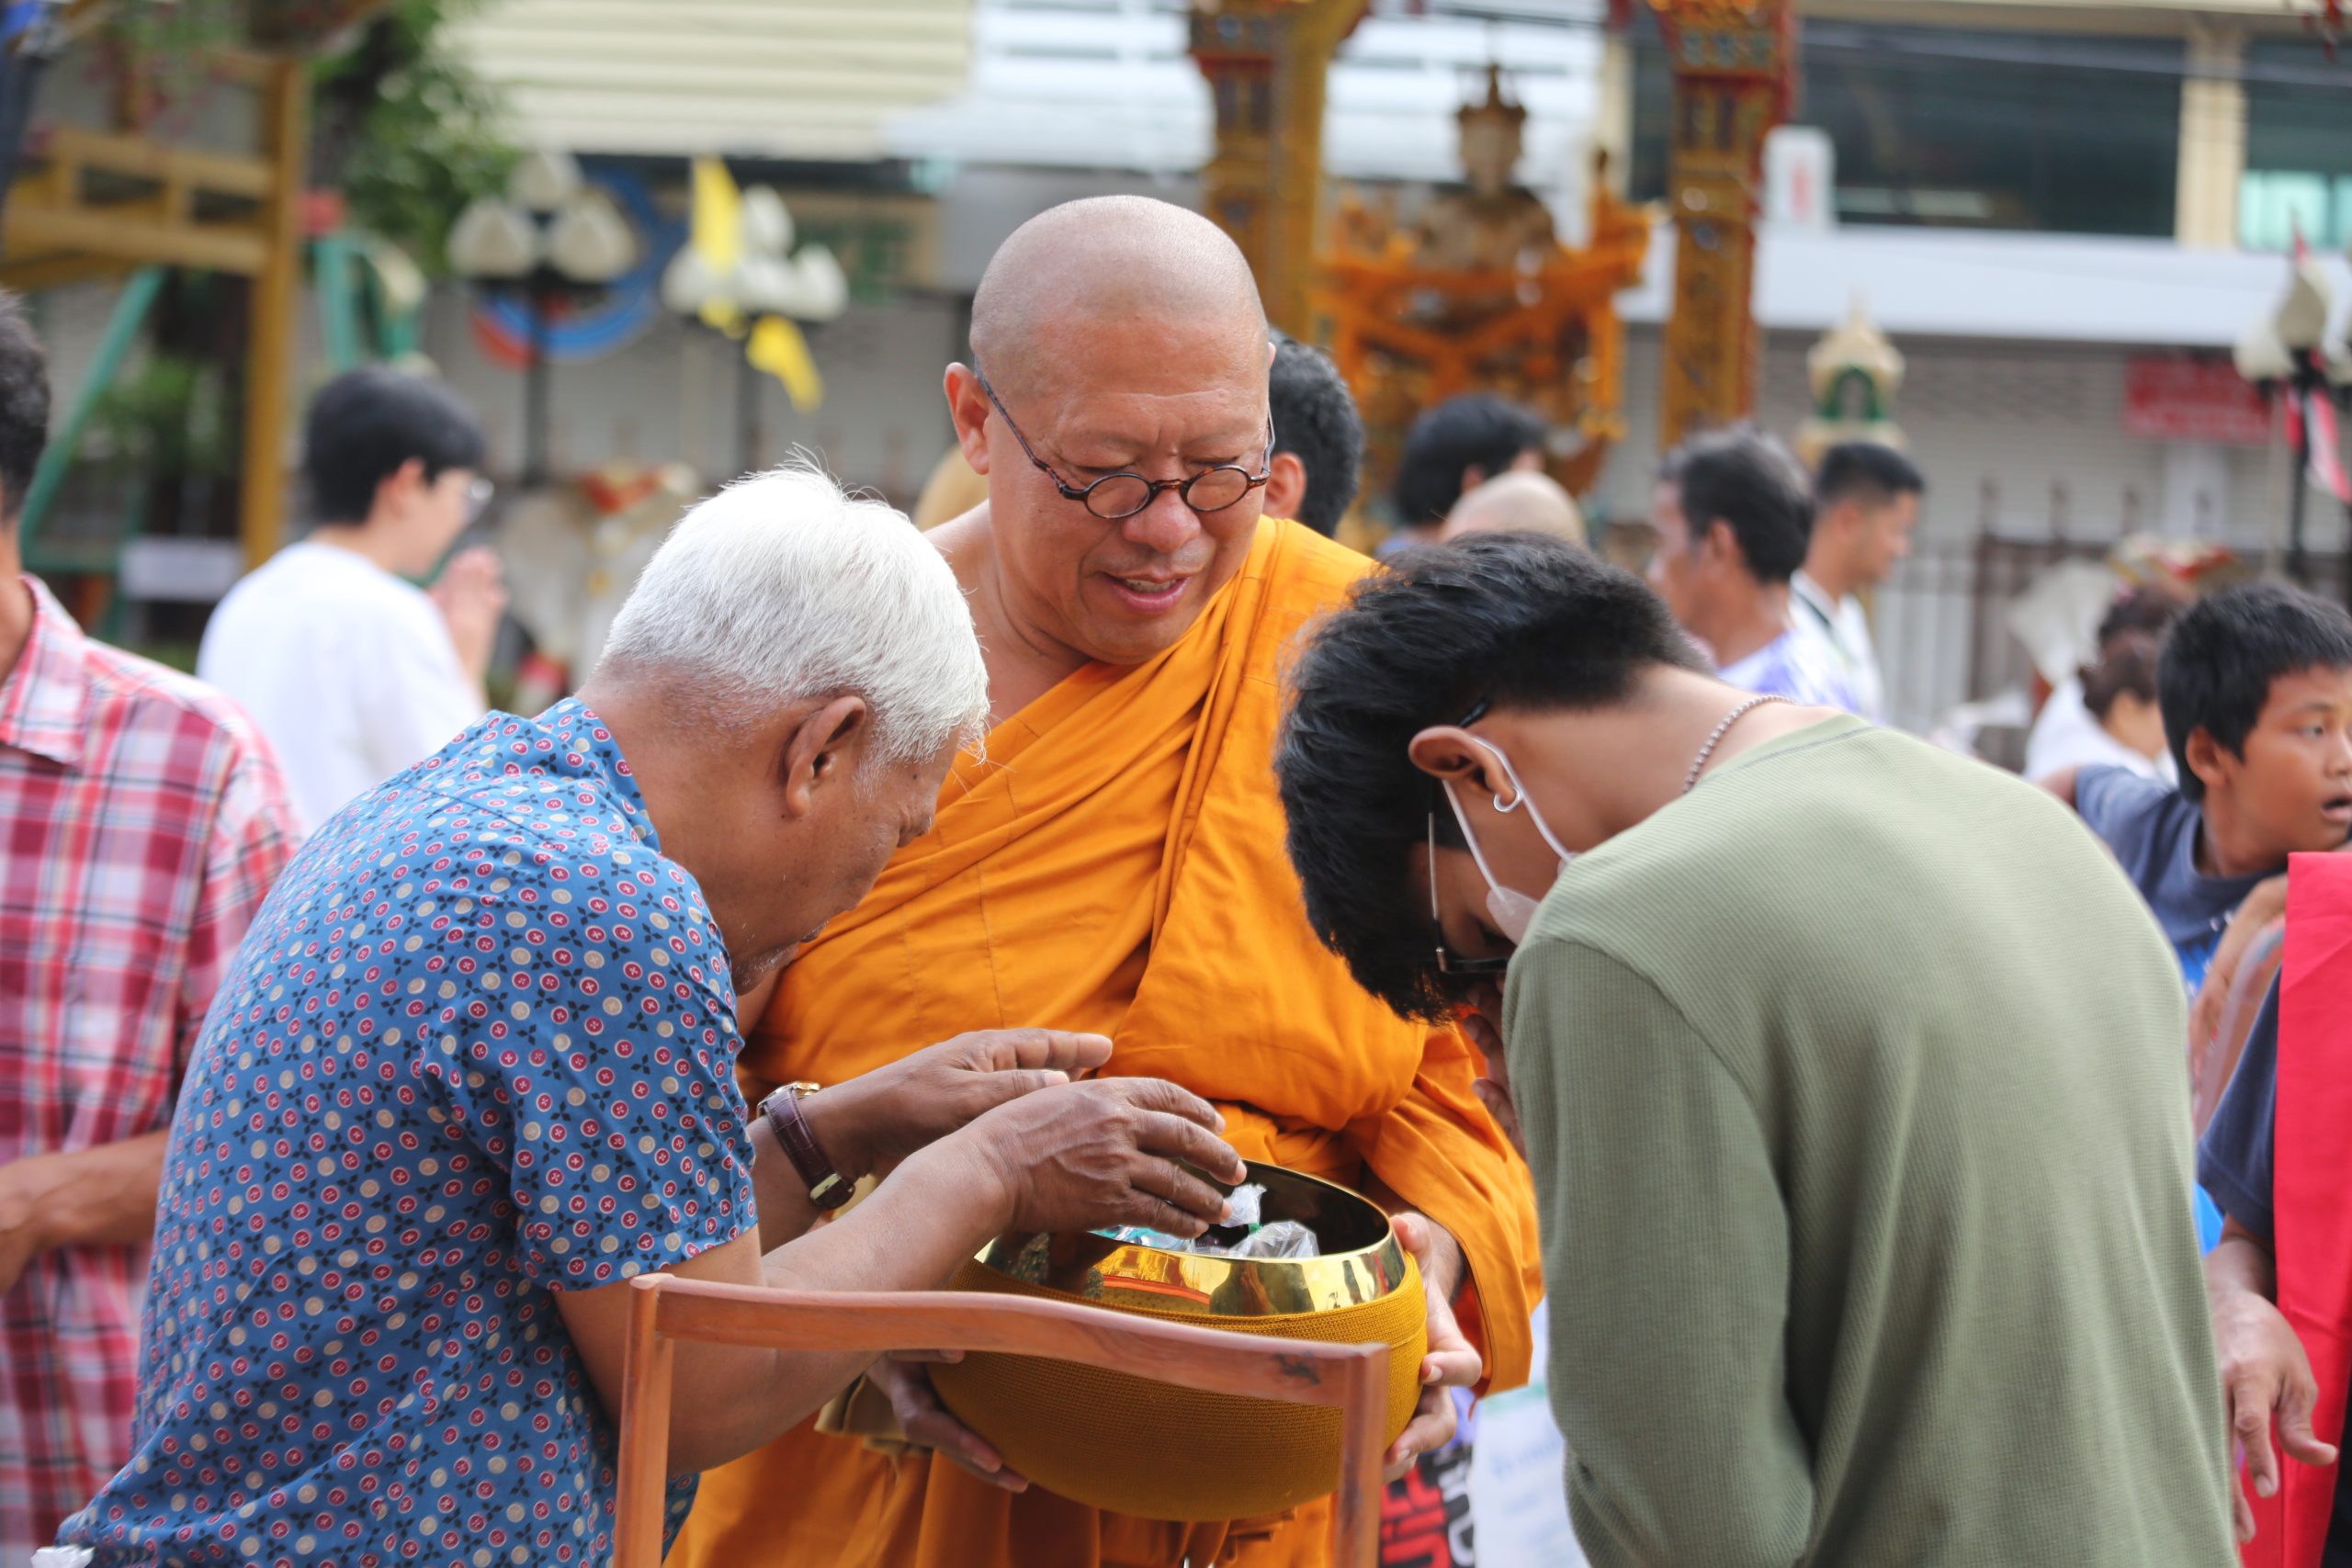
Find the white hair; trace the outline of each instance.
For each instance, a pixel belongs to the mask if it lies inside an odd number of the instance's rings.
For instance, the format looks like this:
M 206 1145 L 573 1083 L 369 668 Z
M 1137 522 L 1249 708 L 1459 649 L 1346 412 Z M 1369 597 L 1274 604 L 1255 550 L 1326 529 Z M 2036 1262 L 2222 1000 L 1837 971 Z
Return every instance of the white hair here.
M 877 760 L 927 758 L 947 744 L 975 745 L 984 734 L 988 711 L 987 676 L 968 605 L 949 565 L 902 513 L 876 500 L 853 498 L 812 464 L 797 463 L 740 479 L 689 509 L 650 560 L 611 626 L 599 669 L 668 679 L 724 724 L 752 721 L 794 703 L 847 693 L 869 703 Z

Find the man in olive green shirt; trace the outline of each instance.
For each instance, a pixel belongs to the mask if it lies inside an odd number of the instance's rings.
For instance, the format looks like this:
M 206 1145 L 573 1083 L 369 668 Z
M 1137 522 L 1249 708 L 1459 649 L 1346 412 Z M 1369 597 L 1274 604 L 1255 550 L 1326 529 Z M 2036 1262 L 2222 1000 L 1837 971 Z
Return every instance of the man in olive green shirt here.
M 2192 1223 L 2184 1006 L 2169 950 L 2120 873 L 2063 806 L 2011 776 L 1842 715 L 1747 695 L 1712 678 L 1641 583 L 1567 547 L 1529 536 L 1491 536 L 1403 557 L 1321 626 L 1301 658 L 1277 763 L 1309 917 L 1362 982 L 1405 1012 L 1439 1017 L 1509 974 L 1500 1012 L 1514 1102 L 1541 1200 L 1552 1337 L 1551 1395 L 1571 1454 L 1566 1485 L 1578 1538 L 1597 1568 L 1744 1568 L 1749 1564 L 2223 1568 L 2232 1562 L 2224 1426 Z

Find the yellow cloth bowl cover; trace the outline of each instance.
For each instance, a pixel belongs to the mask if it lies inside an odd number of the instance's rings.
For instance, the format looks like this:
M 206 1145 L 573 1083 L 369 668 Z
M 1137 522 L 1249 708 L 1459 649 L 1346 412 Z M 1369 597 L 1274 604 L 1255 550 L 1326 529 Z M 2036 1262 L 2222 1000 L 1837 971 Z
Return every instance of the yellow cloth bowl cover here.
M 930 1370 L 947 1409 L 1001 1452 L 1009 1467 L 1056 1494 L 1091 1506 L 1136 1517 L 1170 1520 L 1225 1520 L 1276 1514 L 1337 1489 L 1340 1417 L 1335 1408 L 1199 1392 L 1122 1372 L 1032 1357 L 976 1353 Z M 1406 1276 L 1396 1291 L 1374 1302 L 1327 1311 L 1252 1317 L 1212 1317 L 1192 1313 L 1112 1307 L 1004 1276 L 975 1260 L 963 1265 L 951 1287 L 1078 1303 L 1104 1310 L 1253 1335 L 1344 1343 L 1385 1342 L 1392 1348 L 1385 1441 L 1393 1441 L 1408 1422 L 1419 1397 L 1419 1368 L 1426 1348 L 1426 1303 L 1417 1268 L 1408 1253 Z

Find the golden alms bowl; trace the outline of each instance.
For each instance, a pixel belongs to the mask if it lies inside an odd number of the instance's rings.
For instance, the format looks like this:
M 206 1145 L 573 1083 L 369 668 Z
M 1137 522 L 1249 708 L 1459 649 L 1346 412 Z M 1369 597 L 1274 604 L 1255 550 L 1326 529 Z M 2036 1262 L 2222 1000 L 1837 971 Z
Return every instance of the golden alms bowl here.
M 1240 1519 L 1277 1514 L 1337 1488 L 1340 1442 L 1336 1409 L 1198 1392 L 1136 1376 L 1035 1358 L 978 1353 L 930 1370 L 945 1406 L 1035 1483 L 1082 1504 L 1142 1517 L 1179 1520 Z M 1354 1192 L 1300 1173 L 1250 1161 L 1245 1180 L 1264 1185 L 1263 1220 L 1299 1220 L 1317 1234 L 1323 1252 L 1314 1258 L 1230 1258 L 1184 1253 L 1084 1233 L 1002 1237 L 958 1271 L 952 1287 L 1075 1302 L 1105 1309 L 1278 1337 L 1391 1346 L 1386 1439 L 1402 1433 L 1418 1400 L 1419 1365 L 1426 1349 L 1426 1304 L 1418 1271 L 1380 1208 Z

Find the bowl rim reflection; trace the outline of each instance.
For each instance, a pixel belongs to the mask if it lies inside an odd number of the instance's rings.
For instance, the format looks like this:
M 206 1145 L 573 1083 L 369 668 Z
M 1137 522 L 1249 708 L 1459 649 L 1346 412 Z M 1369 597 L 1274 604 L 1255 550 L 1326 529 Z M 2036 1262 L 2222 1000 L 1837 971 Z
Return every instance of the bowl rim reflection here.
M 1360 1247 L 1304 1258 L 1238 1257 L 1182 1251 L 1087 1231 L 1057 1234 L 1009 1233 L 982 1247 L 975 1260 L 995 1276 L 1111 1308 L 1243 1320 L 1305 1314 L 1361 1305 L 1389 1295 L 1411 1280 L 1411 1262 L 1387 1213 L 1364 1194 L 1322 1178 L 1261 1161 L 1245 1161 L 1245 1181 L 1263 1181 L 1271 1188 L 1307 1189 L 1338 1198 L 1379 1226 L 1379 1236 Z

